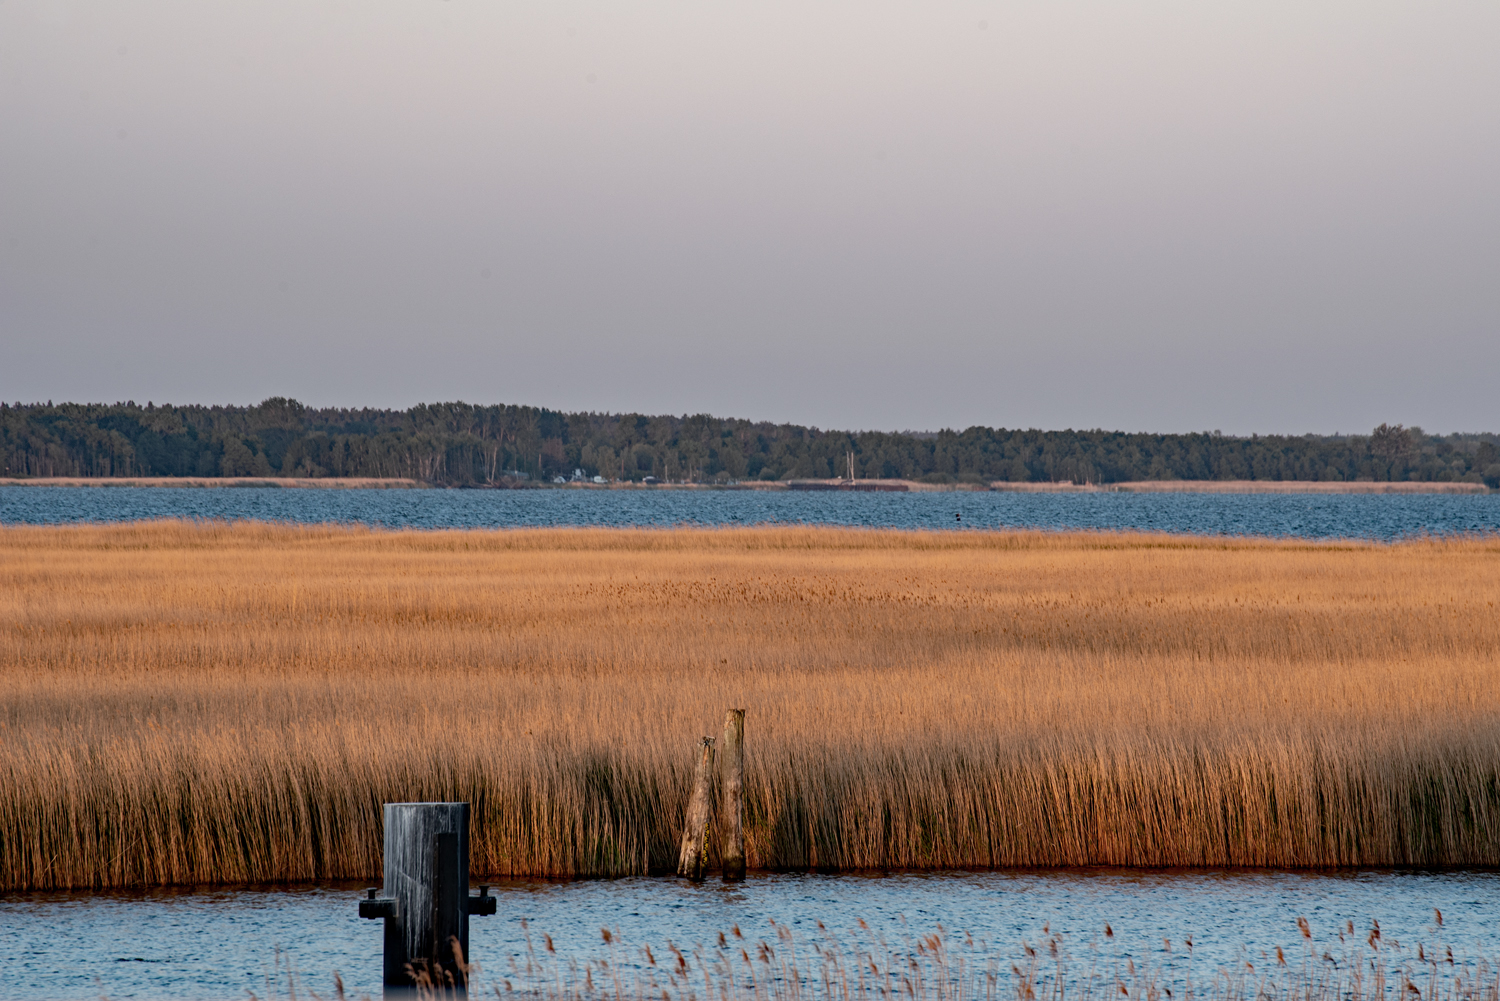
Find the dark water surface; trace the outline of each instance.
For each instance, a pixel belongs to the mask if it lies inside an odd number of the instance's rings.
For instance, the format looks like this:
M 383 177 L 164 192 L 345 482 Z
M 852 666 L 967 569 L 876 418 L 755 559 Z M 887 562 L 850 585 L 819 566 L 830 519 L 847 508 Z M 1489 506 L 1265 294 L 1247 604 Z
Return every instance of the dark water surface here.
M 919 529 L 1120 529 L 1275 537 L 1393 539 L 1415 535 L 1500 531 L 1500 493 L 1472 495 L 1018 493 L 992 492 L 857 493 L 733 490 L 439 490 L 78 487 L 27 487 L 0 487 L 0 524 L 106 522 L 166 517 L 263 520 L 304 523 L 360 523 L 398 528 L 490 528 L 520 526 L 649 526 L 796 523 Z
M 1301 915 L 1309 920 L 1316 954 L 1372 956 L 1365 942 L 1373 919 L 1381 923 L 1381 957 L 1394 968 L 1415 964 L 1416 949 L 1452 949 L 1460 964 L 1493 954 L 1500 907 L 1500 873 L 1365 873 L 1053 871 L 913 874 L 874 876 L 757 875 L 733 887 L 648 877 L 604 881 L 507 883 L 499 889 L 499 915 L 472 919 L 471 947 L 486 984 L 506 978 L 521 987 L 510 961 L 526 962 L 525 918 L 537 951 L 556 969 L 612 956 L 620 967 L 644 966 L 643 945 L 664 959 L 669 940 L 693 958 L 694 946 L 714 955 L 718 933 L 740 926 L 752 957 L 762 939 L 779 948 L 772 919 L 791 929 L 803 968 L 815 967 L 811 946 L 820 940 L 819 921 L 848 949 L 884 937 L 896 950 L 942 926 L 954 951 L 997 961 L 1009 995 L 1010 963 L 1024 960 L 1022 942 L 1041 943 L 1044 925 L 1060 936 L 1072 970 L 1080 975 L 1090 963 L 1155 968 L 1168 986 L 1192 976 L 1201 987 L 1220 968 L 1275 970 L 1274 948 L 1282 947 L 1295 965 L 1307 953 L 1294 922 Z M 163 891 L 140 894 L 46 894 L 0 897 L 0 998 L 231 998 L 278 996 L 269 978 L 280 947 L 298 973 L 299 987 L 329 996 L 335 969 L 352 993 L 379 996 L 381 926 L 357 918 L 358 887 Z M 611 950 L 600 939 L 605 926 L 624 940 Z M 545 955 L 541 933 L 551 934 L 559 955 Z M 1342 943 L 1337 933 L 1351 920 L 1357 932 Z M 1443 911 L 1444 927 L 1437 928 L 1433 908 Z

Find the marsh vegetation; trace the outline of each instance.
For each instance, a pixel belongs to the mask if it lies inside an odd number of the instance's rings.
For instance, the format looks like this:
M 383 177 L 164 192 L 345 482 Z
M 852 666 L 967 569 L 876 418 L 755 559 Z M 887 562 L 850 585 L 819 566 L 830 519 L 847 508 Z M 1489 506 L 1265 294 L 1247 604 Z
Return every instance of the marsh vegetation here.
M 1338 544 L 1103 534 L 885 532 L 812 528 L 390 532 L 354 528 L 155 522 L 0 531 L 0 887 L 73 887 L 366 877 L 378 873 L 383 800 L 466 800 L 474 804 L 474 874 L 612 875 L 673 869 L 699 734 L 714 733 L 726 706 L 746 706 L 747 859 L 751 868 L 861 869 L 1014 866 L 1495 866 L 1500 859 L 1500 541 L 1493 539 Z

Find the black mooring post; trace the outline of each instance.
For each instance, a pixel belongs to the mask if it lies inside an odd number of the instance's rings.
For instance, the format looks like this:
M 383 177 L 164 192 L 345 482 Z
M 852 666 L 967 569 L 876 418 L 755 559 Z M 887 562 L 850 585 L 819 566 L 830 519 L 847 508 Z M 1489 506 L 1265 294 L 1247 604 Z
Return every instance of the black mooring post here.
M 379 897 L 373 887 L 358 906 L 361 918 L 385 918 L 384 977 L 385 997 L 405 996 L 424 986 L 460 995 L 466 993 L 469 958 L 468 916 L 496 914 L 496 899 L 488 895 L 488 886 L 481 886 L 478 897 L 469 896 L 469 803 L 389 803 L 384 805 L 384 887 Z

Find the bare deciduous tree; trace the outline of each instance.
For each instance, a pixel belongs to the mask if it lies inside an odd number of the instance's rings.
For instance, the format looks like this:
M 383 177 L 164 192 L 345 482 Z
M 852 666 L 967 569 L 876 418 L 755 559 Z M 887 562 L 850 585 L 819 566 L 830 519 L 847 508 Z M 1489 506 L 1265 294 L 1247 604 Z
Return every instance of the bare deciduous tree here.
M 1372 431 L 1370 446 L 1373 453 L 1386 458 L 1393 458 L 1415 451 L 1415 442 L 1413 434 L 1401 424 L 1390 425 L 1383 423 Z

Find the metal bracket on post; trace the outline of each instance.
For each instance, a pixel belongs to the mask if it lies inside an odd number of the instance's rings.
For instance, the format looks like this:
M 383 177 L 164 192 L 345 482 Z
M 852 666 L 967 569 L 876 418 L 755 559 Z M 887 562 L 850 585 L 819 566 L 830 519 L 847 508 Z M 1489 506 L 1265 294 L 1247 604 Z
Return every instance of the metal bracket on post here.
M 472 915 L 494 915 L 498 904 L 483 885 L 478 896 L 468 894 L 469 846 L 469 805 L 465 803 L 387 803 L 384 808 L 384 894 L 378 897 L 376 888 L 368 888 L 366 898 L 359 901 L 359 917 L 385 920 L 383 981 L 387 998 L 410 996 L 422 990 L 465 995 L 469 965 L 468 919 Z
M 367 897 L 359 902 L 359 917 L 366 919 L 377 919 L 392 918 L 396 917 L 395 900 L 388 898 L 380 898 L 376 896 L 379 888 L 370 886 L 367 890 Z
M 490 885 L 481 884 L 479 894 L 467 898 L 468 914 L 476 916 L 494 916 L 497 911 L 497 898 L 489 896 Z

